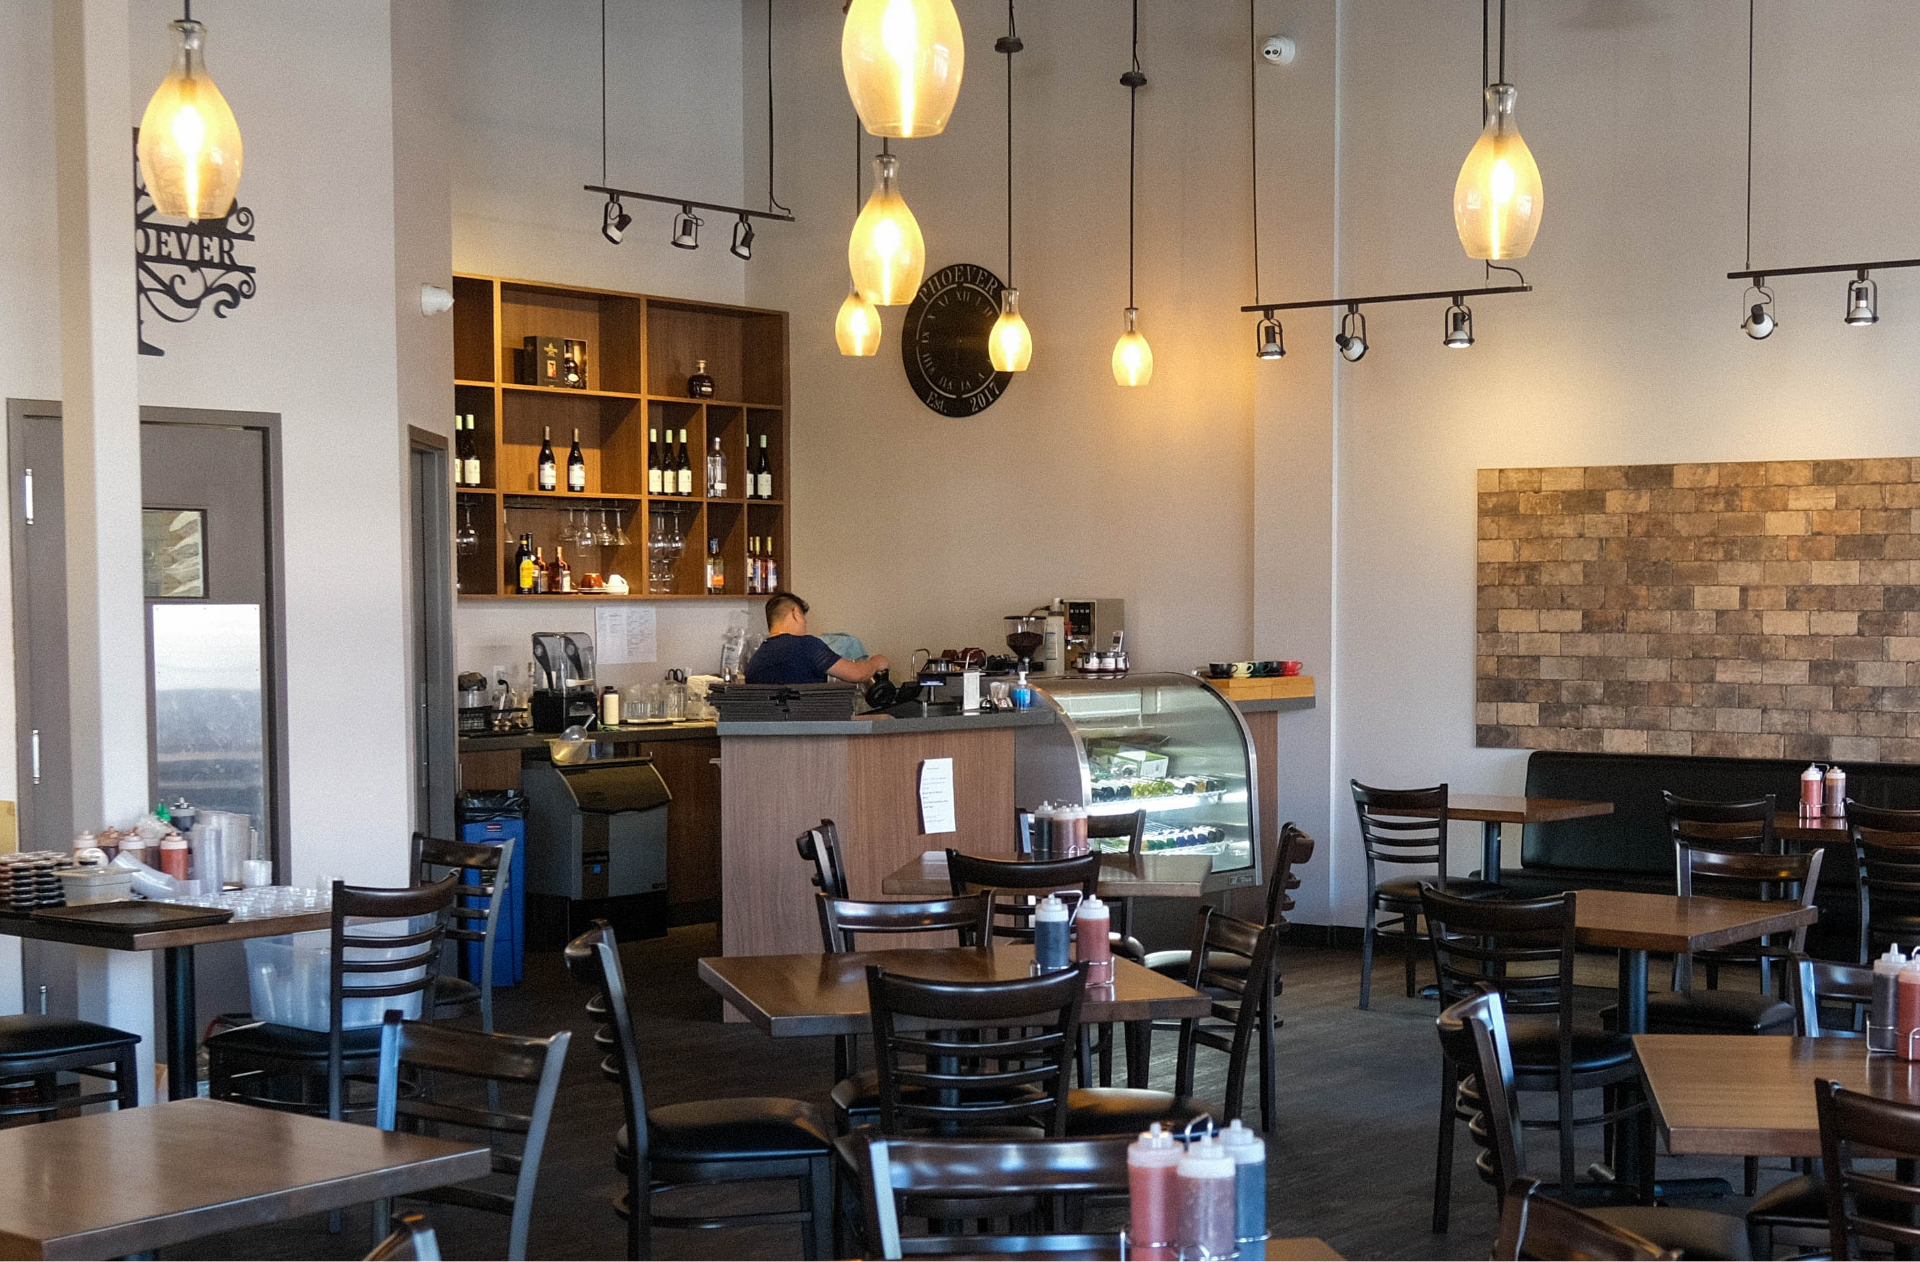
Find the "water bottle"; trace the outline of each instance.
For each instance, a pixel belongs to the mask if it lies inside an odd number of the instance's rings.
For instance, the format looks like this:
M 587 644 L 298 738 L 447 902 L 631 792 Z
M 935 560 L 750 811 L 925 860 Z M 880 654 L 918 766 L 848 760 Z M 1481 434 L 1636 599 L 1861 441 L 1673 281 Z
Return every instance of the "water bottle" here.
M 1069 950 L 1069 916 L 1064 902 L 1052 893 L 1048 893 L 1037 905 L 1033 919 L 1035 939 L 1034 954 L 1034 970 L 1036 974 L 1065 970 L 1070 967 Z
M 1184 1255 L 1190 1253 L 1205 1258 L 1226 1259 L 1235 1255 L 1235 1162 L 1216 1138 L 1209 1136 L 1190 1146 L 1176 1165 L 1176 1198 L 1179 1208 L 1175 1242 Z
M 1182 1154 L 1172 1135 L 1163 1131 L 1161 1123 L 1156 1122 L 1128 1148 L 1127 1157 L 1130 1198 L 1129 1243 L 1136 1257 L 1140 1249 L 1171 1249 L 1176 1226 L 1174 1211 L 1176 1168 Z
M 1897 944 L 1893 944 L 1873 965 L 1873 987 L 1868 1022 L 1868 1053 L 1891 1054 L 1896 1050 L 1896 1031 L 1898 975 L 1908 963 L 1907 957 L 1900 952 Z
M 1256 1257 L 1262 1250 L 1252 1248 L 1267 1237 L 1266 1214 L 1266 1147 L 1262 1138 L 1236 1118 L 1220 1134 L 1220 1142 L 1235 1164 L 1235 1236 L 1241 1258 Z
M 1076 942 L 1079 960 L 1088 964 L 1087 985 L 1111 984 L 1113 980 L 1113 964 L 1110 934 L 1110 910 L 1098 897 L 1087 897 L 1081 902 L 1076 919 Z M 1916 982 L 1920 982 L 1920 969 L 1916 969 Z
M 1895 1055 L 1904 1060 L 1920 1059 L 1920 1049 L 1916 1049 L 1913 1035 L 1920 1030 L 1920 950 L 1916 952 L 1900 970 L 1897 976 L 1895 1011 Z

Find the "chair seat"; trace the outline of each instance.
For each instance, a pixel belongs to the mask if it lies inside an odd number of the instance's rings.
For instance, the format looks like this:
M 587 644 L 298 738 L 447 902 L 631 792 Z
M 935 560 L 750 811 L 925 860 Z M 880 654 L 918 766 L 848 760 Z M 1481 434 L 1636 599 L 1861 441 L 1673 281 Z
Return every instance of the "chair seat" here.
M 1778 1225 L 1802 1223 L 1825 1232 L 1828 1221 L 1827 1189 L 1823 1177 L 1799 1174 L 1780 1183 L 1754 1199 L 1747 1211 L 1748 1221 Z M 1875 1217 L 1894 1218 L 1901 1209 L 1896 1203 L 1872 1197 L 1861 1197 L 1858 1204 L 1862 1212 Z
M 1508 1025 L 1509 1041 L 1516 1073 L 1557 1071 L 1558 1063 L 1558 1024 L 1551 1019 L 1524 1018 L 1514 1020 Z M 1611 1031 L 1595 1031 L 1575 1028 L 1572 1038 L 1572 1065 L 1575 1073 L 1586 1073 L 1629 1064 L 1634 1057 L 1631 1036 Z
M 138 1043 L 140 1035 L 89 1022 L 34 1014 L 0 1017 L 0 1059 L 34 1057 L 98 1050 L 102 1051 Z
M 1649 995 L 1647 1005 L 1647 1030 L 1653 1033 L 1681 1033 L 1791 1034 L 1797 1018 L 1793 1006 L 1761 991 L 1696 990 Z
M 1177 1097 L 1170 1092 L 1121 1088 L 1082 1088 L 1069 1092 L 1067 1130 L 1068 1137 L 1088 1137 L 1137 1134 L 1148 1129 L 1153 1122 L 1161 1122 L 1164 1129 L 1177 1131 L 1198 1116 L 1215 1113 L 1214 1107 L 1193 1097 Z
M 480 988 L 474 983 L 456 976 L 439 975 L 435 980 L 433 998 L 436 1011 L 460 1007 L 477 1006 L 481 998 Z
M 830 1135 L 811 1106 L 799 1100 L 773 1097 L 746 1097 L 686 1102 L 649 1109 L 647 1116 L 652 1161 L 694 1161 L 813 1156 L 830 1151 Z M 632 1152 L 627 1128 L 623 1125 L 616 1134 L 616 1153 L 625 1156 Z
M 1433 876 L 1391 878 L 1379 882 L 1376 887 L 1376 899 L 1418 905 L 1420 901 L 1420 888 L 1422 884 L 1434 884 Z M 1505 893 L 1503 887 L 1496 882 L 1450 877 L 1446 884 L 1445 892 L 1456 897 L 1475 898 Z
M 846 1114 L 863 1113 L 878 1114 L 881 1102 L 877 1070 L 869 1069 L 837 1083 L 830 1093 L 830 1098 L 837 1111 Z M 1005 1094 L 981 1089 L 961 1091 L 962 1101 L 973 1102 L 1002 1098 Z M 902 1089 L 901 1099 L 911 1101 L 927 1094 L 925 1087 L 907 1086 Z M 1020 1095 L 1035 1099 L 1041 1098 L 1044 1093 L 1036 1086 L 1030 1084 L 1017 1089 Z
M 1600 1207 L 1586 1211 L 1599 1220 L 1638 1235 L 1665 1249 L 1678 1249 L 1682 1259 L 1746 1260 L 1753 1256 L 1744 1222 L 1731 1216 L 1708 1211 L 1652 1206 Z
M 1155 951 L 1147 954 L 1143 965 L 1151 971 L 1184 983 L 1191 967 L 1192 953 L 1187 949 Z M 1252 962 L 1246 957 L 1229 953 L 1215 952 L 1209 957 L 1208 966 L 1210 971 L 1228 975 L 1244 976 Z
M 325 1061 L 329 1054 L 329 1033 L 264 1022 L 258 1022 L 213 1034 L 203 1044 L 211 1051 L 294 1060 Z M 378 1057 L 382 1032 L 379 1026 L 343 1030 L 342 1050 L 344 1059 L 355 1060 Z

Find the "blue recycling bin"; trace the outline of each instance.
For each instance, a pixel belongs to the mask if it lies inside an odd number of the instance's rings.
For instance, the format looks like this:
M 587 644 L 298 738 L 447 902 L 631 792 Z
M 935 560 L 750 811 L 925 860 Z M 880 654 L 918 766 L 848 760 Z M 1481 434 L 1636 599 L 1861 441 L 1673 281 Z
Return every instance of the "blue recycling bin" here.
M 494 792 L 463 794 L 460 801 L 460 840 L 470 844 L 500 844 L 510 838 L 514 844 L 506 902 L 501 909 L 496 930 L 493 984 L 498 988 L 517 984 L 524 976 L 525 927 L 525 798 L 516 790 Z M 462 976 L 478 984 L 482 974 L 482 943 L 461 944 L 460 967 Z M 478 875 L 468 871 L 463 878 L 467 884 L 478 884 Z M 475 898 L 466 905 L 484 908 L 484 900 Z

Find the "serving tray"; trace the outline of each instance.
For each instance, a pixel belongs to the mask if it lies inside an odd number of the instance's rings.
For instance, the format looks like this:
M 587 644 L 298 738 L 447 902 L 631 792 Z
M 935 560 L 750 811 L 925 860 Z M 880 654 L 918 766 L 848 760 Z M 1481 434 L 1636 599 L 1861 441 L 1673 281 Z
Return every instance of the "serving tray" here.
M 227 908 L 212 908 L 147 901 L 118 900 L 110 902 L 37 909 L 31 913 L 33 918 L 38 919 L 133 931 L 188 928 L 222 924 L 232 919 L 234 912 Z

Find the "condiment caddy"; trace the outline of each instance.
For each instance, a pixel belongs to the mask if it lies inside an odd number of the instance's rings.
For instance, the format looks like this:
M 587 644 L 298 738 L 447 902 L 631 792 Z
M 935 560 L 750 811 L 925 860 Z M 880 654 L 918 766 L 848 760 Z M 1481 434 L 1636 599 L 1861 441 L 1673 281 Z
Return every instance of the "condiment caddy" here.
M 1175 1137 L 1156 1122 L 1129 1147 L 1127 1155 L 1129 1182 L 1129 1221 L 1122 1255 L 1137 1258 L 1258 1258 L 1264 1256 L 1263 1242 L 1267 1239 L 1265 1142 L 1236 1118 L 1223 1132 L 1209 1115 L 1201 1115 Z

